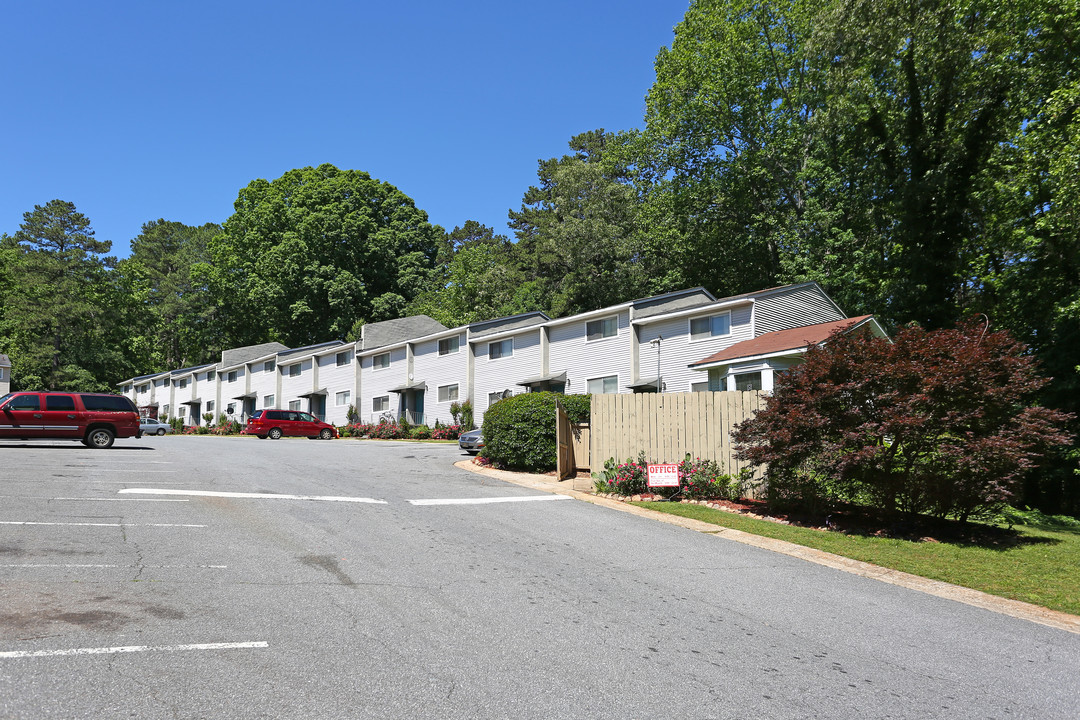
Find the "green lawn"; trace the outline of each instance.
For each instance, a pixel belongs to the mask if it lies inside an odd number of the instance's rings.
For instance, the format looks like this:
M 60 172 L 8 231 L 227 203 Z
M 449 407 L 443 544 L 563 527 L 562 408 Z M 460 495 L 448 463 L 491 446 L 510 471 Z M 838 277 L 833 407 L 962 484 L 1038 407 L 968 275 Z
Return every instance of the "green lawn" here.
M 785 525 L 691 504 L 641 501 L 640 506 L 766 537 L 779 539 L 877 565 L 978 590 L 1000 596 L 1028 602 L 1059 611 L 1080 615 L 1080 520 L 1013 511 L 1008 515 L 1018 533 L 1016 542 L 999 547 L 943 542 L 921 542 L 854 535 Z

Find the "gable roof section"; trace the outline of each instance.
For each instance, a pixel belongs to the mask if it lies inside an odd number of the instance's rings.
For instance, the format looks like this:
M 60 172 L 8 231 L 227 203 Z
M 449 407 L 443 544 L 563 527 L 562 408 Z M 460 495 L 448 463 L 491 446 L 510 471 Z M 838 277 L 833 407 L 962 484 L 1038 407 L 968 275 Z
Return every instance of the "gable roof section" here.
M 222 352 L 220 366 L 223 368 L 236 366 L 266 356 L 288 350 L 287 346 L 277 342 L 259 344 L 230 349 Z
M 810 346 L 823 343 L 836 331 L 848 332 L 863 326 L 870 325 L 876 334 L 885 335 L 871 314 L 852 318 L 766 333 L 754 338 L 734 344 L 697 362 L 691 363 L 689 367 L 698 369 L 728 364 L 736 360 L 777 355 L 804 350 Z
M 287 348 L 277 353 L 278 360 L 282 360 L 300 355 L 308 355 L 315 354 L 317 351 L 340 346 L 346 344 L 342 341 L 338 340 L 334 340 L 292 349 Z
M 541 325 L 550 320 L 548 316 L 539 310 L 526 313 L 468 324 L 470 340 L 483 337 Z
M 409 340 L 447 330 L 445 326 L 427 315 L 416 315 L 380 322 L 367 324 L 361 327 L 360 350 L 365 351 L 389 345 L 393 345 Z

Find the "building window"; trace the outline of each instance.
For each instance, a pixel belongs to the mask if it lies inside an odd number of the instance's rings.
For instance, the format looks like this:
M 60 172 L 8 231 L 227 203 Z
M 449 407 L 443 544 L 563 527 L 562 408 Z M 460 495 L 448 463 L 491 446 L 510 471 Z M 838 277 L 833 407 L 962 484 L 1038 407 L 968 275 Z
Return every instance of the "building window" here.
M 340 352 L 336 354 L 336 366 L 340 367 L 348 365 L 350 361 L 349 354 L 348 352 Z
M 299 411 L 301 408 L 301 400 L 297 399 L 298 400 L 293 400 L 289 401 L 288 409 L 292 411 Z
M 721 314 L 710 316 L 694 318 L 690 319 L 690 329 L 691 341 L 707 339 L 711 337 L 725 336 L 730 334 L 730 313 L 725 312 Z
M 351 396 L 351 391 L 343 391 L 341 392 L 337 392 L 335 396 L 335 403 L 337 407 L 345 406 L 350 404 Z
M 263 408 L 270 408 L 274 407 L 275 403 L 275 394 L 268 394 L 263 396 Z
M 617 376 L 608 376 L 604 377 L 591 379 L 587 380 L 587 392 L 591 394 L 610 394 L 617 393 L 618 389 L 618 380 Z
M 168 417 L 170 407 L 167 403 L 162 407 L 162 411 L 163 417 Z
M 710 391 L 710 384 L 708 380 L 703 382 L 699 382 L 691 383 L 690 388 L 692 392 L 706 392 Z
M 507 397 L 511 394 L 507 391 L 501 391 L 499 392 L 490 393 L 488 397 L 488 403 L 489 407 L 505 397 Z
M 735 391 L 760 391 L 762 387 L 761 371 L 757 372 L 740 374 L 734 376 Z
M 438 402 L 442 403 L 446 402 L 450 402 L 458 400 L 458 384 L 451 384 L 453 385 L 441 386 L 438 389 Z
M 489 343 L 488 348 L 488 355 L 490 360 L 499 359 L 505 357 L 511 357 L 513 354 L 513 339 L 509 338 L 498 342 Z
M 457 353 L 459 350 L 459 336 L 455 336 L 440 340 L 438 346 L 438 352 L 439 356 Z
M 235 412 L 235 403 L 230 403 L 227 405 L 227 409 L 226 411 L 228 415 L 233 415 Z
M 616 336 L 618 331 L 618 320 L 617 316 L 613 316 L 606 318 L 587 322 L 586 329 L 587 341 L 593 341 Z
M 186 415 L 187 408 L 185 405 L 181 405 L 179 408 L 178 412 L 178 416 L 180 419 L 184 419 Z
M 275 370 L 275 361 L 271 360 L 264 362 L 263 368 L 264 372 L 271 372 Z
M 178 385 L 179 389 L 185 389 L 187 386 L 187 382 L 188 382 L 186 378 L 180 380 Z
M 295 363 L 297 364 L 290 365 L 288 369 L 288 377 L 298 377 L 301 373 L 301 363 Z
M 233 383 L 237 381 L 237 371 L 229 371 L 227 376 L 227 380 L 229 383 Z
M 211 413 L 214 411 L 215 405 L 215 401 L 209 400 L 211 401 L 207 401 L 206 406 L 206 411 Z
M 145 384 L 138 386 L 137 392 L 140 393 L 145 393 L 149 390 L 149 386 Z
M 389 395 L 386 396 L 374 397 L 372 401 L 372 411 L 376 413 L 385 412 L 389 410 Z
M 709 391 L 727 391 L 727 380 L 720 368 L 710 368 L 708 371 L 708 387 Z
M 385 353 L 378 355 L 372 357 L 372 365 L 373 369 L 385 369 L 390 367 L 390 362 L 391 358 L 390 353 Z

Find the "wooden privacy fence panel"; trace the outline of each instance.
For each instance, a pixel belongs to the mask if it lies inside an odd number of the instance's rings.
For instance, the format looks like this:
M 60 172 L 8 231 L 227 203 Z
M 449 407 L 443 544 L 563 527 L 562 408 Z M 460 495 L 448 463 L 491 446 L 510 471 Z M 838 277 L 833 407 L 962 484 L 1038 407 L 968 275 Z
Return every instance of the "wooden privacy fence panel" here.
M 557 476 L 560 481 L 575 475 L 578 470 L 586 470 L 590 468 L 589 456 L 590 424 L 573 424 L 561 406 L 557 404 L 556 408 L 557 468 Z
M 734 474 L 749 464 L 736 461 L 730 435 L 736 424 L 751 416 L 765 404 L 760 391 L 724 391 L 716 392 L 616 394 L 593 394 L 591 402 L 590 465 L 597 470 L 611 457 L 619 463 L 629 458 L 635 459 L 642 450 L 649 462 L 679 462 L 688 453 L 692 456 L 716 461 L 722 472 Z

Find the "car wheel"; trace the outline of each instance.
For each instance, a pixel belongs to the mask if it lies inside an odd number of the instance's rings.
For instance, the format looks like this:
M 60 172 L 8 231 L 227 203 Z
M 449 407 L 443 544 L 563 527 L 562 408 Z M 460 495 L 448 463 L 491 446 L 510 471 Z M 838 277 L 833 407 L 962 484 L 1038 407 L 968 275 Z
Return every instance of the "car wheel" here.
M 282 438 L 282 432 L 280 428 L 273 428 L 269 431 L 268 436 L 269 438 L 275 440 Z
M 87 446 L 94 449 L 105 449 L 111 447 L 115 437 L 113 432 L 106 428 L 96 428 L 88 432 L 84 441 Z
M 329 428 L 323 428 L 319 435 L 319 439 L 327 440 L 331 439 L 333 435 Z
M 159 428 L 157 432 L 155 433 L 159 436 L 162 436 L 166 434 L 166 432 L 164 428 Z

